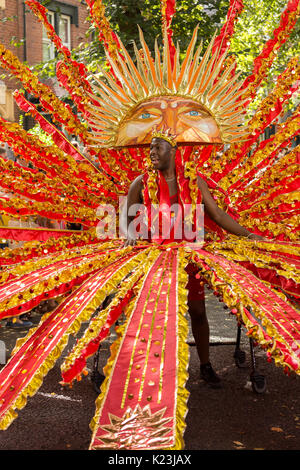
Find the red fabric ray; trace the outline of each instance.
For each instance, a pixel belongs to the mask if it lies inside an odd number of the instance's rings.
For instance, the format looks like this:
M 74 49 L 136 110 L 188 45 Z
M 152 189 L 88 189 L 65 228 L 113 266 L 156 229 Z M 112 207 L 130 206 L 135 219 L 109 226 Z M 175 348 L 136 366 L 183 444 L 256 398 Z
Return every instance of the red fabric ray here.
M 219 54 L 222 55 L 228 47 L 228 42 L 230 39 L 234 32 L 234 26 L 239 16 L 243 10 L 244 5 L 242 0 L 230 0 L 229 8 L 227 14 L 226 21 L 222 27 L 220 33 L 216 38 L 213 45 L 212 52 L 213 54 L 217 48 L 219 50 Z
M 115 366 L 111 373 L 105 394 L 102 398 L 93 436 L 90 449 L 110 449 L 110 442 L 114 449 L 136 449 L 141 447 L 149 449 L 170 448 L 176 444 L 176 399 L 178 392 L 177 373 L 179 338 L 177 330 L 178 314 L 177 283 L 178 283 L 176 266 L 177 262 L 177 250 L 166 253 L 162 253 L 147 274 L 143 287 L 139 294 L 122 339 L 117 355 Z M 134 410 L 137 405 L 142 409 L 147 406 L 152 414 L 164 410 L 164 415 L 167 419 L 166 430 L 162 436 L 155 438 L 155 434 L 145 430 L 145 422 L 136 420 L 134 428 L 135 439 L 127 441 L 126 437 L 128 433 L 126 426 L 126 413 Z M 124 419 L 124 430 L 122 424 L 110 438 L 108 430 L 111 426 L 111 416 L 120 417 L 121 424 Z
M 77 231 L 69 230 L 56 230 L 44 228 L 18 228 L 4 227 L 0 227 L 0 238 L 8 240 L 23 241 L 35 241 L 37 240 L 43 242 L 47 240 L 51 237 L 52 238 L 58 238 L 62 236 L 68 236 L 73 233 L 77 233 Z

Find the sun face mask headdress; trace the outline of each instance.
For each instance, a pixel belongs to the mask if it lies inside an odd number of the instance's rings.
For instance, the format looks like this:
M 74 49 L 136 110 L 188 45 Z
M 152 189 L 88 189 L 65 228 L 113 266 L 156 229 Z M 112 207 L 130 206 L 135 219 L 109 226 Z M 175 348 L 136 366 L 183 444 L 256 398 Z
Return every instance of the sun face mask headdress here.
M 172 67 L 167 38 L 165 36 L 162 58 L 156 41 L 154 59 L 140 29 L 141 52 L 134 43 L 135 63 L 118 37 L 120 48 L 117 64 L 107 53 L 107 59 L 118 81 L 109 73 L 101 71 L 102 79 L 95 74 L 92 81 L 93 92 L 90 96 L 93 103 L 89 108 L 89 115 L 87 119 L 93 132 L 95 145 L 99 147 L 124 147 L 149 145 L 153 126 L 160 130 L 164 124 L 177 136 L 177 145 L 223 143 L 232 143 L 240 141 L 247 135 L 247 129 L 243 123 L 244 109 L 244 96 L 246 89 L 239 80 L 239 75 L 233 74 L 234 64 L 226 66 L 227 48 L 222 53 L 218 47 L 212 52 L 215 36 L 201 58 L 202 44 L 196 47 L 198 28 L 195 28 L 184 59 L 180 64 L 180 52 L 177 46 Z

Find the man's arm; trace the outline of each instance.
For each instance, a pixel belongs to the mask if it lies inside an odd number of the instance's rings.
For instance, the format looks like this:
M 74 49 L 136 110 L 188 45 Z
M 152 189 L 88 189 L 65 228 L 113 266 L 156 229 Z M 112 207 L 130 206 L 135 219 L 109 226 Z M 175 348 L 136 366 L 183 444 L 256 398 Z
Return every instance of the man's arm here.
M 134 180 L 130 186 L 127 197 L 127 201 L 124 207 L 120 216 L 120 227 L 122 231 L 126 236 L 126 240 L 124 246 L 132 245 L 132 246 L 136 244 L 136 234 L 132 231 L 130 229 L 132 226 L 131 222 L 134 220 L 134 216 L 128 215 L 131 206 L 135 204 L 140 204 L 143 202 L 141 197 L 142 189 L 142 183 L 143 175 L 140 175 Z
M 218 207 L 210 193 L 207 183 L 200 177 L 198 175 L 198 186 L 202 193 L 203 201 L 204 206 L 207 213 L 214 222 L 228 232 L 238 236 L 243 236 L 251 239 L 260 240 L 264 239 L 262 236 L 254 234 L 250 232 L 239 224 L 220 208 Z

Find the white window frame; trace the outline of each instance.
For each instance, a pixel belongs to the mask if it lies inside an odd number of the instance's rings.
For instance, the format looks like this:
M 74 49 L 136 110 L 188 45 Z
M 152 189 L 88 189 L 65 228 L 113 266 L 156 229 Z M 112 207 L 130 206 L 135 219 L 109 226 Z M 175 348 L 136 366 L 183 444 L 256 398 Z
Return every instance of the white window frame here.
M 69 41 L 67 42 L 63 42 L 63 45 L 69 49 L 70 51 L 71 49 L 71 17 L 68 15 L 61 14 L 60 17 L 62 19 L 68 20 L 67 21 L 68 35 Z M 59 34 L 60 36 L 60 31 Z
M 56 15 L 54 11 L 49 10 L 48 13 L 48 20 L 49 22 L 53 27 L 56 31 L 59 37 L 61 32 L 56 30 L 58 28 L 59 30 L 59 20 L 62 19 L 67 21 L 67 32 L 69 40 L 70 41 L 66 42 L 63 41 L 63 45 L 69 49 L 70 51 L 71 49 L 71 16 L 63 14 L 59 15 L 58 21 L 58 25 L 56 22 Z M 43 45 L 47 45 L 49 49 L 49 59 L 52 60 L 55 58 L 55 47 L 51 40 L 48 37 L 45 29 L 43 26 L 43 40 L 42 38 Z M 46 59 L 43 54 L 43 61 L 47 60 Z
M 47 35 L 46 30 L 43 25 L 43 34 L 42 43 L 47 45 L 49 49 L 49 59 L 52 60 L 55 58 L 55 50 L 54 45 Z M 55 28 L 55 13 L 52 11 L 48 11 L 48 20 L 51 25 Z M 43 61 L 45 61 L 46 60 L 43 53 Z

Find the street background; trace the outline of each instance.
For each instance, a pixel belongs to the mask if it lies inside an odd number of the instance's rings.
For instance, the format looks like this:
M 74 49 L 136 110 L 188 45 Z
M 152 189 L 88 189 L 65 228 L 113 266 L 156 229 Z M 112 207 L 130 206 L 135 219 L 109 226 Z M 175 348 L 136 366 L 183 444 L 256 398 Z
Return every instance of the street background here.
M 199 363 L 195 346 L 190 344 L 190 355 L 189 378 L 186 386 L 190 393 L 188 404 L 188 413 L 186 417 L 185 450 L 300 450 L 300 377 L 285 375 L 282 368 L 276 367 L 274 362 L 268 363 L 264 352 L 255 347 L 255 355 L 259 371 L 266 377 L 267 389 L 264 394 L 253 393 L 249 377 L 251 368 L 249 341 L 243 329 L 241 344 L 247 355 L 247 368 L 237 368 L 233 356 L 237 330 L 236 321 L 209 290 L 206 299 L 211 338 L 211 362 L 222 379 L 223 387 L 217 390 L 211 389 L 199 378 Z M 72 338 L 62 356 L 45 378 L 43 384 L 34 397 L 28 399 L 27 405 L 6 431 L 0 431 L 0 450 L 87 450 L 91 439 L 89 424 L 95 414 L 95 402 L 97 395 L 89 376 L 74 384 L 72 389 L 60 386 L 60 364 L 72 346 L 74 339 Z M 18 337 L 25 336 L 26 330 L 8 329 L 3 321 L 0 333 L 0 340 L 5 342 L 8 357 Z M 100 353 L 101 368 L 109 356 L 110 340 L 104 343 Z M 93 369 L 93 358 L 89 358 L 88 366 L 89 371 Z M 38 325 L 41 316 L 36 315 L 31 320 Z M 193 340 L 190 333 L 189 344 Z

